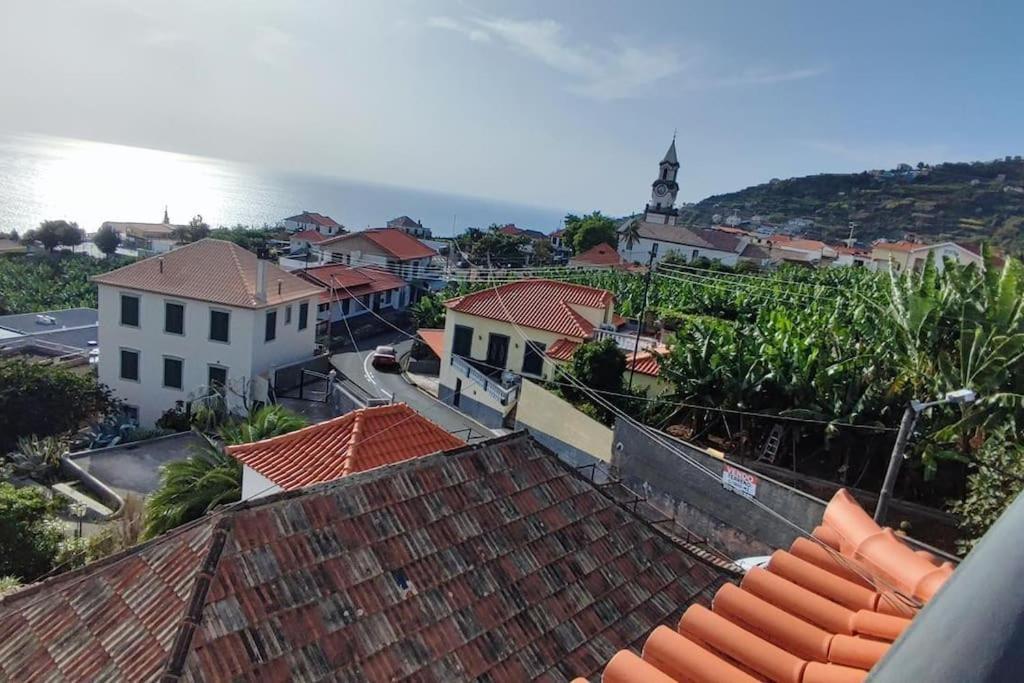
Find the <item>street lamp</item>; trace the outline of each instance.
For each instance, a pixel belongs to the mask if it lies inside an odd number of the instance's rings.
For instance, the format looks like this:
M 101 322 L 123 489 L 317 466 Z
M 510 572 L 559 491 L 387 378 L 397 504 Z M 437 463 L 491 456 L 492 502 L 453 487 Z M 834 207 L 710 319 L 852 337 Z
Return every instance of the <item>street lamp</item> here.
M 905 410 L 891 456 L 874 515 L 874 520 L 881 525 L 885 517 L 899 471 L 903 461 L 906 457 L 904 452 L 911 433 L 920 414 L 929 408 L 945 404 L 952 404 L 963 405 L 972 403 L 977 400 L 977 395 L 972 389 L 961 389 L 947 392 L 943 398 L 926 402 L 922 402 L 912 399 Z

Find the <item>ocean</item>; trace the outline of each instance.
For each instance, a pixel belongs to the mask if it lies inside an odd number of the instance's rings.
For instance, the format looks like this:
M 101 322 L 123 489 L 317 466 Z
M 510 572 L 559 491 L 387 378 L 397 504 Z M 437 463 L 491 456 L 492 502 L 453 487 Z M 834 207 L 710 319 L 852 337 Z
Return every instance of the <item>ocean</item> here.
M 213 227 L 238 225 L 274 225 L 283 218 L 308 210 L 329 215 L 351 230 L 383 226 L 389 218 L 407 214 L 432 229 L 435 236 L 448 236 L 469 226 L 485 227 L 493 223 L 510 223 L 547 232 L 559 228 L 566 211 L 345 179 L 279 172 L 249 164 L 128 146 L 30 134 L 0 135 L 0 230 L 23 232 L 50 218 L 75 221 L 88 232 L 94 232 L 105 221 L 160 222 L 166 205 L 172 223 L 186 223 L 198 213 Z

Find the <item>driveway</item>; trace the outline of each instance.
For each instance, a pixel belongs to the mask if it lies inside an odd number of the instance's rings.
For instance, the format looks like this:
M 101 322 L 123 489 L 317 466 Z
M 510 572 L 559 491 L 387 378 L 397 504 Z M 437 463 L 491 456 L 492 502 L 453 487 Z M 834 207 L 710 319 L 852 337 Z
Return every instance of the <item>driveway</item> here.
M 395 331 L 359 341 L 359 351 L 348 350 L 331 356 L 331 364 L 370 397 L 390 398 L 393 394 L 394 402 L 403 402 L 428 419 L 460 438 L 468 442 L 493 437 L 495 433 L 454 409 L 410 384 L 398 372 L 386 373 L 375 370 L 370 363 L 370 355 L 377 345 L 387 345 L 395 347 L 400 356 L 411 349 L 413 341 Z

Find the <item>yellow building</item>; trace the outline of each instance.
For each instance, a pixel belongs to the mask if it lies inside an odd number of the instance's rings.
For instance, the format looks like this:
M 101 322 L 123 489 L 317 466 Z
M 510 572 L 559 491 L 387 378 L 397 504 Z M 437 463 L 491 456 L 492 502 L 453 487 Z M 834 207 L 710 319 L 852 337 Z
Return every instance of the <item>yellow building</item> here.
M 439 398 L 489 426 L 502 426 L 518 399 L 518 376 L 522 375 L 540 380 L 549 378 L 545 365 L 545 350 L 562 340 L 578 343 L 603 336 L 626 337 L 615 332 L 613 326 L 614 298 L 609 291 L 574 284 L 538 279 L 511 283 L 446 301 L 447 306 L 439 382 Z

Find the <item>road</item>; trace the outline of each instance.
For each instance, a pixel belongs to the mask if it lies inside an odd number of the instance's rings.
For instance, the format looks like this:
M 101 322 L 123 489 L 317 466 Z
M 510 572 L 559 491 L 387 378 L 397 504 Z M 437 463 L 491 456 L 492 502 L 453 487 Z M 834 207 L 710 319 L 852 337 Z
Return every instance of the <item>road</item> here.
M 443 403 L 410 384 L 397 372 L 380 372 L 374 369 L 370 362 L 370 355 L 377 345 L 394 346 L 399 356 L 411 350 L 412 341 L 396 331 L 358 341 L 359 351 L 347 351 L 333 355 L 331 361 L 335 368 L 371 397 L 390 398 L 393 394 L 395 402 L 403 402 L 431 421 L 466 441 L 475 442 L 483 438 L 489 438 L 495 434 L 475 421 Z

